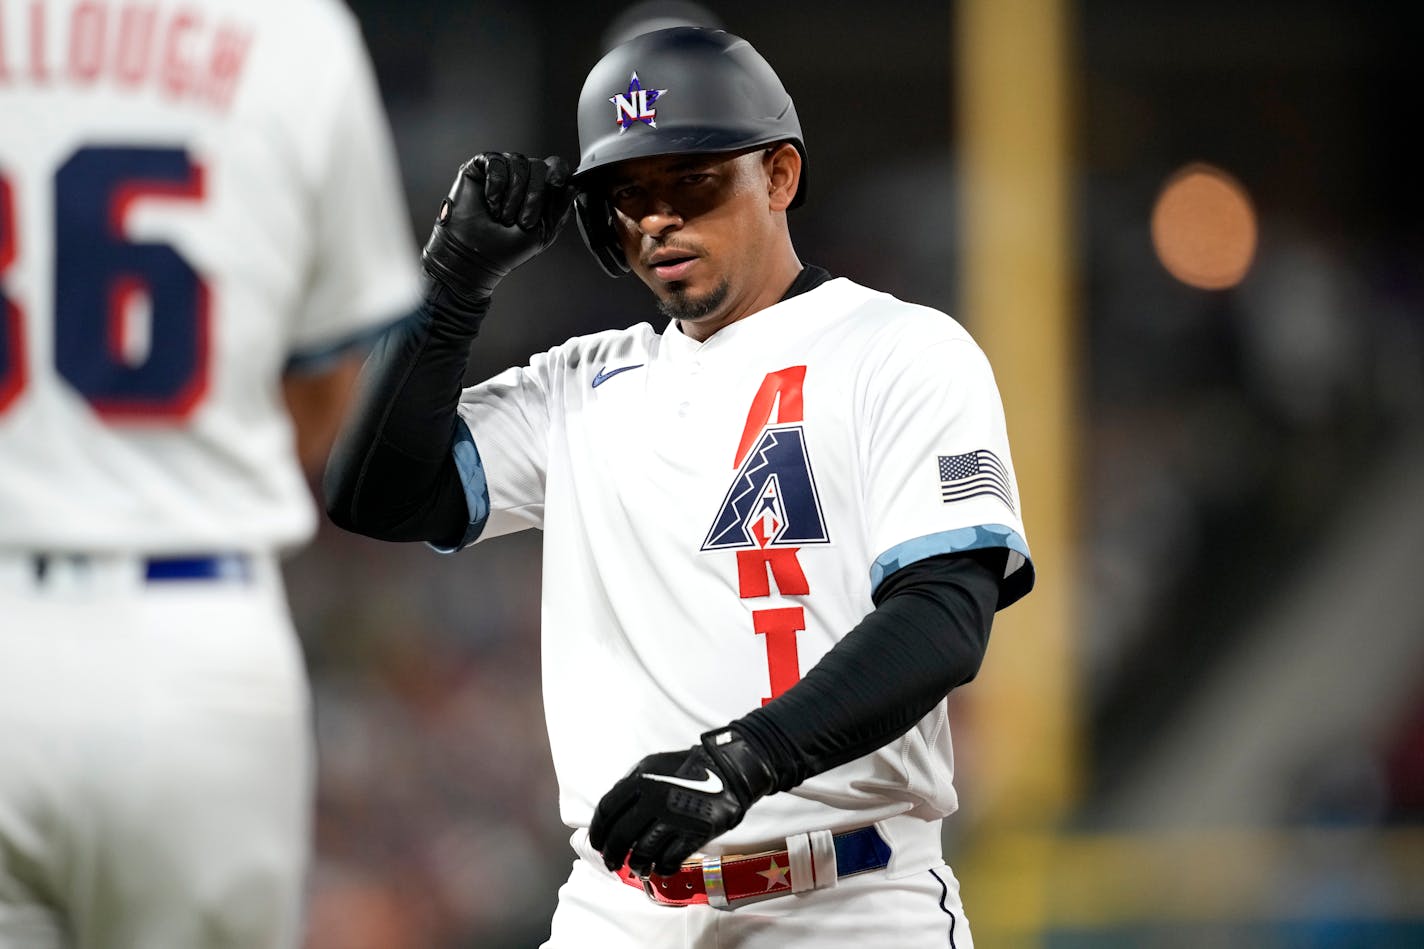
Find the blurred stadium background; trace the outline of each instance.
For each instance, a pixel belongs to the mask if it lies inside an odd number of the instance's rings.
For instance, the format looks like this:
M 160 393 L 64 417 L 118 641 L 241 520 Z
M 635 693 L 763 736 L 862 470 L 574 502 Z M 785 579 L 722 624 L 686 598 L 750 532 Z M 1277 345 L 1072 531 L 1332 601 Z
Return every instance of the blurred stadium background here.
M 1151 2 L 1064 0 L 783 4 L 722 0 L 705 9 L 768 56 L 796 99 L 810 149 L 810 202 L 791 221 L 801 259 L 957 316 L 990 351 L 1004 392 L 1041 589 L 997 622 L 984 674 L 953 700 L 962 808 L 945 837 L 980 947 L 1415 947 L 1424 945 L 1424 169 L 1417 125 L 1424 6 L 1339 0 Z M 513 536 L 452 558 L 325 530 L 287 569 L 316 691 L 321 765 L 310 949 L 436 949 L 538 946 L 569 863 L 543 728 L 538 666 L 539 536 Z M 573 110 L 584 73 L 631 15 L 615 3 L 352 0 L 371 48 L 397 139 L 418 241 L 463 157 L 490 148 L 577 157 Z M 509 279 L 475 353 L 471 376 L 482 378 L 573 335 L 650 318 L 642 285 L 604 278 L 571 230 L 545 258 Z

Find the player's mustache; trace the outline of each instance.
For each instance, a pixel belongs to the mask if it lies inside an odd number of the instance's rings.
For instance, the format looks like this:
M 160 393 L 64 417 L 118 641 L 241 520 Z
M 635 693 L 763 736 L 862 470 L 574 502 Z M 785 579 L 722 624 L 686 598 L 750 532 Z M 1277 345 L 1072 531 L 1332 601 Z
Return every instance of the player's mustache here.
M 646 247 L 640 257 L 641 262 L 644 267 L 653 267 L 653 256 L 661 252 L 674 251 L 684 253 L 691 256 L 705 256 L 705 250 L 694 243 L 672 239 L 654 241 Z

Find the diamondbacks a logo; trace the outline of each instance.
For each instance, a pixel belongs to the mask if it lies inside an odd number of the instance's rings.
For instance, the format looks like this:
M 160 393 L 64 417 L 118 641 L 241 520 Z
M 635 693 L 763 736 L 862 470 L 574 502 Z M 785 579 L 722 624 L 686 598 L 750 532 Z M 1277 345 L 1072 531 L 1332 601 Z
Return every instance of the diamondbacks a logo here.
M 828 539 L 820 501 L 806 448 L 803 426 L 767 427 L 738 471 L 701 549 L 705 550 L 828 543 Z
M 802 427 L 802 387 L 806 366 L 794 366 L 767 375 L 752 402 L 734 463 L 738 470 L 703 543 L 701 550 L 795 546 L 830 542 Z
M 610 97 L 608 101 L 615 105 L 615 120 L 622 134 L 638 122 L 643 122 L 652 128 L 656 128 L 656 111 L 655 104 L 661 96 L 667 93 L 668 89 L 643 89 L 637 73 L 633 72 L 627 92 Z

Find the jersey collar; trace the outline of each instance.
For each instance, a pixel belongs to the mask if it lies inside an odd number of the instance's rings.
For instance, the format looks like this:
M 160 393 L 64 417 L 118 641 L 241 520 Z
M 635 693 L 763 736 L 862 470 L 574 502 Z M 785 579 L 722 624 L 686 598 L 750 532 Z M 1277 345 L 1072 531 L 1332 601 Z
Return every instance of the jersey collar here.
M 833 279 L 833 275 L 823 268 L 813 265 L 805 265 L 779 301 L 775 304 L 724 327 L 705 342 L 698 342 L 683 334 L 676 320 L 669 320 L 662 334 L 663 344 L 669 356 L 675 359 L 705 351 L 715 343 L 723 347 L 747 331 L 745 325 L 757 319 L 762 314 L 781 306 L 793 298 L 803 294 Z

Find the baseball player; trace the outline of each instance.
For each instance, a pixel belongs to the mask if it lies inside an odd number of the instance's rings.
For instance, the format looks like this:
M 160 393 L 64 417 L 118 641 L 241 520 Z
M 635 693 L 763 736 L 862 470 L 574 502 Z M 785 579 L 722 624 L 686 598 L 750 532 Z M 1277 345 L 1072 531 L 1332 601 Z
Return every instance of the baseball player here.
M 426 540 L 447 551 L 530 526 L 544 529 L 543 693 L 563 815 L 579 856 L 561 893 L 548 946 L 971 946 L 955 879 L 941 855 L 941 820 L 957 808 L 945 695 L 977 673 L 994 613 L 1030 590 L 1032 573 L 1000 401 L 986 357 L 951 318 L 801 264 L 790 240 L 786 213 L 806 197 L 806 150 L 794 105 L 770 65 L 745 41 L 725 32 L 683 27 L 642 34 L 613 49 L 590 71 L 579 101 L 580 165 L 487 152 L 462 165 L 423 254 L 428 286 L 421 317 L 386 335 L 363 370 L 362 394 L 327 467 L 329 513 L 340 525 L 388 540 Z M 609 274 L 635 273 L 650 289 L 666 321 L 574 339 L 462 392 L 467 351 L 501 278 L 553 242 L 573 204 L 586 243 Z
M 360 362 L 347 345 L 371 336 L 416 305 L 419 286 L 390 135 L 357 23 L 335 0 L 51 0 L 0 5 L 0 495 L 0 947 L 4 949 L 268 949 L 298 945 L 313 769 L 307 686 L 275 556 L 310 537 L 317 519 L 298 456 L 323 461 Z

